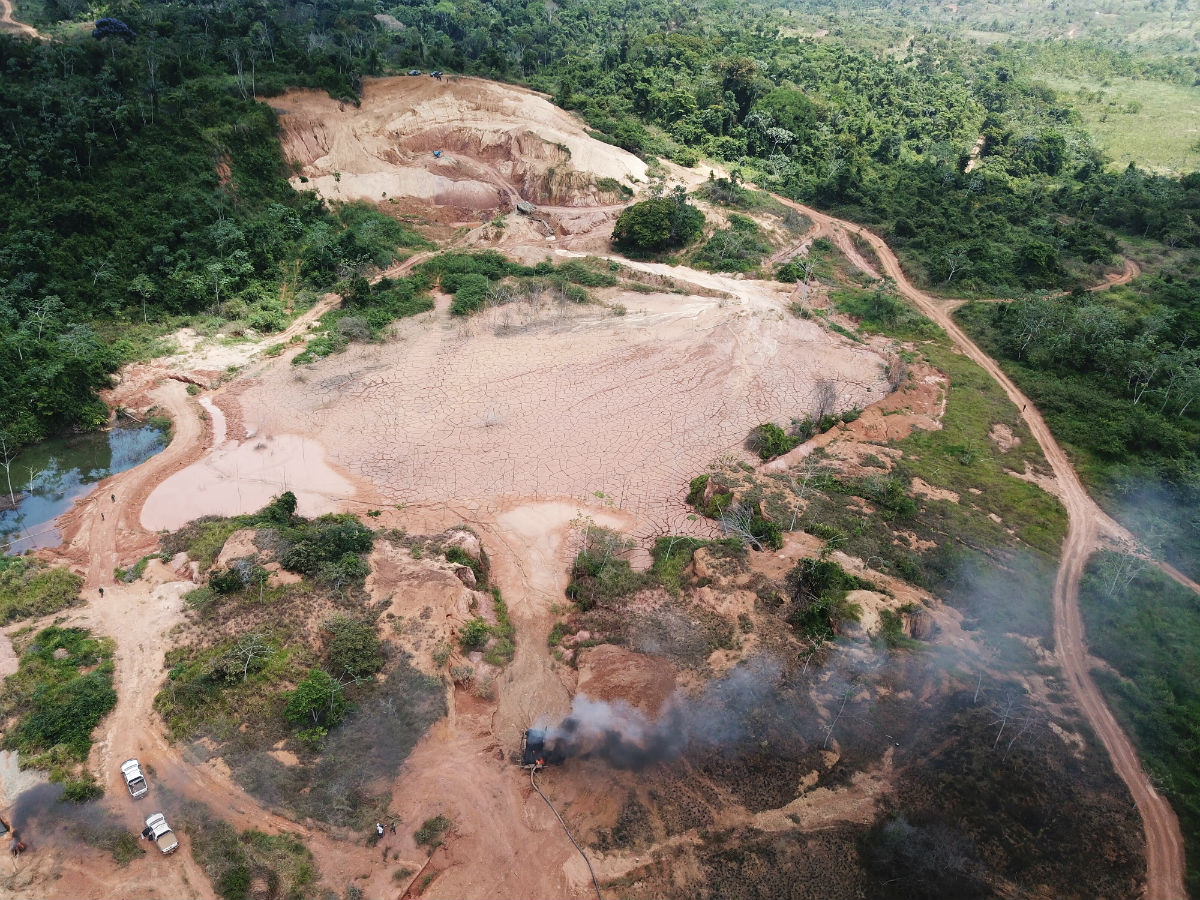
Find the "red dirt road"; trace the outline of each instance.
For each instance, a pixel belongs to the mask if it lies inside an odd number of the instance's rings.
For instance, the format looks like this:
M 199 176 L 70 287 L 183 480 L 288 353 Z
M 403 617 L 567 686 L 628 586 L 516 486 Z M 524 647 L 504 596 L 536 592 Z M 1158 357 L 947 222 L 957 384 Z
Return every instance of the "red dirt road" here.
M 1177 817 L 1171 807 L 1153 787 L 1130 740 L 1115 719 L 1090 674 L 1085 634 L 1078 602 L 1079 585 L 1083 570 L 1101 535 L 1133 547 L 1137 540 L 1098 507 L 1086 492 L 1069 460 L 1038 412 L 1006 374 L 957 326 L 945 305 L 911 285 L 894 254 L 882 239 L 862 227 L 821 213 L 800 204 L 778 198 L 818 223 L 830 228 L 858 234 L 873 246 L 886 275 L 894 279 L 899 293 L 917 306 L 923 313 L 945 330 L 968 357 L 988 372 L 1022 411 L 1023 416 L 1054 472 L 1070 520 L 1053 595 L 1055 645 L 1063 673 L 1081 709 L 1112 758 L 1116 772 L 1127 785 L 1143 819 L 1147 844 L 1147 874 L 1143 896 L 1148 900 L 1185 897 L 1183 840 Z M 1140 271 L 1134 262 L 1128 260 L 1124 272 L 1101 285 L 1105 287 L 1128 282 Z M 1194 586 L 1182 575 L 1175 580 Z

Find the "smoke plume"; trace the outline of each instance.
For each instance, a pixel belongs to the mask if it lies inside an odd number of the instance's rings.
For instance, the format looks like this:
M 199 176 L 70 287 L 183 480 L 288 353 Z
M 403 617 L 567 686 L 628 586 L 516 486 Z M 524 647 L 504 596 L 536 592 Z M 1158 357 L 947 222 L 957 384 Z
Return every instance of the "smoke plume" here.
M 601 758 L 617 768 L 636 768 L 675 759 L 688 753 L 740 744 L 750 736 L 754 719 L 768 706 L 776 706 L 781 666 L 773 659 L 759 658 L 737 668 L 724 677 L 708 684 L 697 697 L 676 690 L 665 702 L 658 716 L 652 719 L 625 701 L 607 702 L 576 694 L 570 714 L 558 725 L 543 725 L 548 759 L 583 757 Z

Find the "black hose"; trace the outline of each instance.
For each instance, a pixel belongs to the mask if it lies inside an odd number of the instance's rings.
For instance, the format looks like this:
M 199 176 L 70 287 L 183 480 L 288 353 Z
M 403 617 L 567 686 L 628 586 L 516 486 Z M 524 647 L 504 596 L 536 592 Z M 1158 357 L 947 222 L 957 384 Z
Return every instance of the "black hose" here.
M 602 900 L 601 893 L 595 873 L 591 863 L 586 854 L 571 834 L 565 822 L 548 798 L 536 784 L 535 775 L 538 766 L 533 766 L 530 770 L 532 785 L 556 816 L 570 840 L 585 861 L 591 874 L 596 893 L 597 900 Z

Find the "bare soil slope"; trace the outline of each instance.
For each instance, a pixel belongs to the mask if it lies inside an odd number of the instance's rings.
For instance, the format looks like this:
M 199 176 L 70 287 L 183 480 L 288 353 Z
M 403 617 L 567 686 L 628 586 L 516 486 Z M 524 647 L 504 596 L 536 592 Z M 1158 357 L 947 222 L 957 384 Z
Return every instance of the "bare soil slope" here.
M 285 156 L 299 163 L 307 184 L 296 178 L 292 183 L 300 189 L 314 189 L 327 199 L 404 200 L 406 210 L 412 204 L 446 208 L 462 218 L 500 210 L 511 210 L 522 199 L 533 203 L 580 207 L 621 200 L 611 181 L 627 185 L 646 179 L 646 164 L 633 155 L 588 137 L 576 119 L 532 91 L 463 76 L 439 81 L 425 76 L 368 80 L 360 107 L 340 103 L 317 91 L 291 91 L 275 103 L 282 116 Z

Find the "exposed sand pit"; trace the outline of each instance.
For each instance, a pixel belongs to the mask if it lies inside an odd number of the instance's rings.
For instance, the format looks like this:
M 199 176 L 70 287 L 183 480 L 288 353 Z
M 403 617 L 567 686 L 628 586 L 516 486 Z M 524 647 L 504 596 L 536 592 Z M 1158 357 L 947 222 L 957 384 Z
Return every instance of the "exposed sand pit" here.
M 589 137 L 580 121 L 533 91 L 471 78 L 441 81 L 401 77 L 367 81 L 361 107 L 346 106 L 317 91 L 290 91 L 274 104 L 282 114 L 285 156 L 300 162 L 306 183 L 293 179 L 296 188 L 317 190 L 325 198 L 377 200 L 402 197 L 467 213 L 513 207 L 519 198 L 541 204 L 580 206 L 621 199 L 610 184 L 606 191 L 597 187 L 596 179 L 611 179 L 622 184 L 646 180 L 646 164 L 632 154 Z
M 230 516 L 256 511 L 283 491 L 294 491 L 298 501 L 297 511 L 302 515 L 312 516 L 334 511 L 340 503 L 354 494 L 354 486 L 326 462 L 323 447 L 313 440 L 294 434 L 283 433 L 272 436 L 253 438 L 244 442 L 228 441 L 217 447 L 199 461 L 168 477 L 153 490 L 141 511 L 141 525 L 148 530 L 174 530 L 194 519 L 206 515 Z
M 397 340 L 384 345 L 361 345 L 300 371 L 271 367 L 239 399 L 243 408 L 256 410 L 268 432 L 297 431 L 313 435 L 348 472 L 374 484 L 385 502 L 461 502 L 483 513 L 500 508 L 499 498 L 597 498 L 635 516 L 639 535 L 687 528 L 686 482 L 722 453 L 739 452 L 751 427 L 768 420 L 786 422 L 811 408 L 815 381 L 824 376 L 837 382 L 839 406 L 865 406 L 885 392 L 879 359 L 870 349 L 834 341 L 815 324 L 798 320 L 779 311 L 770 285 L 707 276 L 717 288 L 738 289 L 743 296 L 733 300 L 667 295 L 627 295 L 619 298 L 631 311 L 620 317 L 592 306 L 534 311 L 513 304 L 466 321 L 449 319 L 401 323 Z

